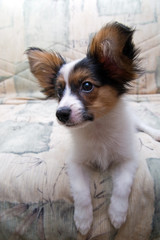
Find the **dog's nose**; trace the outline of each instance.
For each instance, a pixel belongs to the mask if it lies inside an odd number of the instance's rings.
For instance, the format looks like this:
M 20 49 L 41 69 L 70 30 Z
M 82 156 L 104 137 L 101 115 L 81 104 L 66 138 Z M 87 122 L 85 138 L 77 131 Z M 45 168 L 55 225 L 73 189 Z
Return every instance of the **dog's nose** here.
M 62 107 L 58 109 L 56 113 L 56 115 L 59 121 L 64 122 L 62 123 L 66 123 L 69 119 L 71 111 L 72 110 L 68 107 Z

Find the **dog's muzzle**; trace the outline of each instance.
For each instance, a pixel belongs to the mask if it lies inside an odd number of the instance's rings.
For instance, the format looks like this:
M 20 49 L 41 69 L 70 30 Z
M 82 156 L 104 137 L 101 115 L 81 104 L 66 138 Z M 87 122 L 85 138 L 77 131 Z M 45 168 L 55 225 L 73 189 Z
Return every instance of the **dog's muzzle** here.
M 69 127 L 74 126 L 78 126 L 83 124 L 84 122 L 93 121 L 94 119 L 93 115 L 84 111 L 79 111 L 79 117 L 77 112 L 76 117 L 74 115 L 72 111 L 74 111 L 69 107 L 65 107 L 67 106 L 58 108 L 56 112 L 56 116 L 61 123 L 64 124 Z

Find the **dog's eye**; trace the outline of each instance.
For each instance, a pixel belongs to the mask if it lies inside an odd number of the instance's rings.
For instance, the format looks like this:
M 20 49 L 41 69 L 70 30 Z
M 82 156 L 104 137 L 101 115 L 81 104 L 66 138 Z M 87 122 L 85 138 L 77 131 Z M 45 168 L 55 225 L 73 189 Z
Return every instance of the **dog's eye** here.
M 63 89 L 62 88 L 58 88 L 57 90 L 57 94 L 58 98 L 60 98 L 61 99 L 63 95 Z
M 91 92 L 93 89 L 94 85 L 90 82 L 84 82 L 82 85 L 82 91 L 85 92 Z

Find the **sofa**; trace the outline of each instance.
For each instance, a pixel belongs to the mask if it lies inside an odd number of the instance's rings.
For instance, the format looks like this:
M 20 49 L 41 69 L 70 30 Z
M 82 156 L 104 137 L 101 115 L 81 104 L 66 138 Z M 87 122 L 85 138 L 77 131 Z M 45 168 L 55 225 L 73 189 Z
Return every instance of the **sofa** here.
M 46 99 L 37 81 L 30 72 L 25 50 L 33 46 L 58 51 L 69 61 L 86 56 L 85 55 L 89 39 L 103 25 L 111 21 L 118 21 L 136 29 L 134 37 L 135 44 L 141 49 L 141 63 L 145 70 L 144 74 L 132 84 L 131 90 L 125 97 L 139 118 L 154 128 L 160 129 L 160 7 L 159 0 L 136 0 L 132 1 L 122 0 L 95 0 L 91 1 L 87 0 L 48 0 L 18 1 L 0 0 L 0 87 L 0 215 L 0 240 L 160 240 L 160 143 L 141 131 L 136 133 L 137 145 L 137 151 L 139 158 L 139 163 L 129 200 L 129 207 L 126 221 L 119 230 L 114 229 L 110 222 L 108 215 L 108 208 L 112 191 L 112 179 L 109 171 L 101 172 L 97 168 L 92 168 L 91 190 L 94 218 L 92 226 L 87 235 L 83 236 L 76 229 L 73 216 L 74 210 L 73 200 L 71 195 L 66 167 L 67 152 L 71 150 L 71 137 L 67 129 L 59 125 L 54 114 L 58 103 L 53 99 Z

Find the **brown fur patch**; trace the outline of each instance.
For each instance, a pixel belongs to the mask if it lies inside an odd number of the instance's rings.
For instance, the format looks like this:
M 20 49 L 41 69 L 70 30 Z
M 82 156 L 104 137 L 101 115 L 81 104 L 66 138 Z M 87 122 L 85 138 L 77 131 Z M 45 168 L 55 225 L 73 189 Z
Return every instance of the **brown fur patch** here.
M 81 100 L 84 104 L 88 112 L 94 115 L 94 118 L 98 118 L 101 117 L 111 110 L 115 105 L 119 97 L 118 96 L 118 91 L 113 87 L 109 85 L 104 85 L 99 81 L 92 78 L 92 72 L 90 72 L 88 68 L 84 67 L 80 67 L 80 64 L 77 68 L 73 69 L 74 70 L 70 73 L 69 80 L 69 84 L 71 88 L 72 92 L 73 92 L 78 95 Z M 92 91 L 88 92 L 82 91 L 81 87 L 84 82 L 89 82 L 93 84 L 93 88 Z
M 92 77 L 91 75 L 91 71 L 90 73 L 89 69 L 85 68 L 78 68 L 77 70 L 73 70 L 70 74 L 69 79 L 69 85 L 72 87 L 70 88 L 74 90 L 73 91 L 77 89 L 77 91 L 80 87 L 82 83 L 82 82 L 86 81 L 90 81 L 91 82 L 95 85 L 99 86 L 99 83 L 94 81 L 91 77 Z
M 62 74 L 58 75 L 56 83 L 56 88 L 55 86 L 56 90 L 56 94 L 58 98 L 58 101 L 60 101 L 63 95 L 66 84 L 66 83 Z
M 59 87 L 64 90 L 65 89 L 66 83 L 62 74 L 60 74 L 57 78 L 56 87 L 58 88 Z
M 95 87 L 92 92 L 91 92 L 87 94 L 83 94 L 83 98 L 85 102 L 86 108 L 87 106 L 88 111 L 94 115 L 94 118 L 98 118 L 103 116 L 107 113 L 114 107 L 117 102 L 119 98 L 116 90 L 110 86 L 104 85 L 106 86 L 99 87 Z
M 31 71 L 38 80 L 41 86 L 44 90 L 43 90 L 45 94 L 49 97 L 55 97 L 55 82 L 57 75 L 58 72 L 60 68 L 65 62 L 63 58 L 57 53 L 53 52 L 47 52 L 47 51 L 36 48 L 31 48 L 26 51 L 28 57 Z

